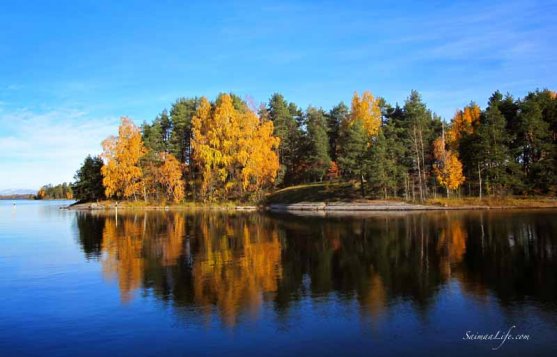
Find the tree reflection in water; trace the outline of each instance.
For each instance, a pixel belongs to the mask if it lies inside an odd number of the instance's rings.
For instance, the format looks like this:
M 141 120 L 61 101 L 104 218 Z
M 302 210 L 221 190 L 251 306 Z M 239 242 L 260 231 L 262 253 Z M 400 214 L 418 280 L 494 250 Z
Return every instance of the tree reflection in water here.
M 323 217 L 214 212 L 147 212 L 113 215 L 98 213 L 77 214 L 78 237 L 86 257 L 100 259 L 105 277 L 118 280 L 122 302 L 129 302 L 137 291 L 142 290 L 172 304 L 177 308 L 195 308 L 203 311 L 207 320 L 215 311 L 226 326 L 234 326 L 239 316 L 245 313 L 255 318 L 263 303 L 270 303 L 279 315 L 288 313 L 290 307 L 301 299 L 331 297 L 348 302 L 356 300 L 364 313 L 376 317 L 387 311 L 390 303 L 397 300 L 408 301 L 419 311 L 427 311 L 441 288 L 449 282 L 456 282 L 463 293 L 485 300 L 490 295 L 496 296 L 503 305 L 530 299 L 542 306 L 556 302 L 557 273 L 557 240 L 548 233 L 557 231 L 553 211 L 503 212 L 451 212 L 370 214 L 360 217 Z

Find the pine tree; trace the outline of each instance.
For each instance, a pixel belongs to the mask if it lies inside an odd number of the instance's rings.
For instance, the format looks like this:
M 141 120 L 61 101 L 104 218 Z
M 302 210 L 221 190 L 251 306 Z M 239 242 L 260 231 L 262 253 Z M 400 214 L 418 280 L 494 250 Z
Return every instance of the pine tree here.
M 419 93 L 413 90 L 405 102 L 404 109 L 404 117 L 406 129 L 406 135 L 409 147 L 412 153 L 412 158 L 414 170 L 414 181 L 417 181 L 420 200 L 424 200 L 428 195 L 429 191 L 428 183 L 433 161 L 431 149 L 435 134 L 435 120 L 440 124 L 440 119 L 435 119 L 431 113 L 423 102 Z
M 409 189 L 409 173 L 414 169 L 414 156 L 411 150 L 412 147 L 405 115 L 403 108 L 397 105 L 393 108 L 386 104 L 384 111 L 385 122 L 382 129 L 387 140 L 388 153 L 393 163 L 393 175 L 395 178 L 393 185 L 393 195 L 395 196 L 403 191 L 405 199 L 409 199 L 410 194 Z
M 322 109 L 318 109 L 311 107 L 309 107 L 306 112 L 307 118 L 307 138 L 308 146 L 307 159 L 309 168 L 308 173 L 310 180 L 315 181 L 322 181 L 329 168 L 331 163 L 331 159 L 329 155 L 329 139 L 327 135 L 327 124 L 325 114 Z
M 283 184 L 288 185 L 293 183 L 296 178 L 296 172 L 300 164 L 299 155 L 301 140 L 301 133 L 299 129 L 299 125 L 301 120 L 301 116 L 297 107 L 292 103 L 288 103 L 281 94 L 275 93 L 270 99 L 268 106 L 268 116 L 274 127 L 274 135 L 280 138 L 279 155 L 279 159 L 281 166 L 277 180 L 277 184 Z
M 347 106 L 342 102 L 331 109 L 327 116 L 327 130 L 329 138 L 330 156 L 333 161 L 337 161 L 337 149 L 340 132 L 340 127 L 341 123 L 347 120 L 349 116 L 349 110 Z
M 379 192 L 384 198 L 387 198 L 389 189 L 390 189 L 396 185 L 396 163 L 390 154 L 389 145 L 389 141 L 385 136 L 382 129 L 380 130 L 371 147 L 369 162 L 369 181 L 370 185 L 375 192 Z
M 75 198 L 81 201 L 90 201 L 101 200 L 105 198 L 102 172 L 103 162 L 100 157 L 91 157 L 89 154 L 85 159 L 80 169 L 76 173 L 74 177 L 74 182 L 71 187 Z
M 518 166 L 511 154 L 508 145 L 511 141 L 511 137 L 506 130 L 506 122 L 504 117 L 497 106 L 490 106 L 484 113 L 481 124 L 476 133 L 476 137 L 472 139 L 472 144 L 469 148 L 471 156 L 476 159 L 476 164 L 470 166 L 477 167 L 478 183 L 480 187 L 479 196 L 483 194 L 481 185 L 485 180 L 485 192 L 490 195 L 494 194 L 499 195 L 503 195 L 520 185 L 520 180 L 521 174 Z
M 168 140 L 170 144 L 170 152 L 182 163 L 190 166 L 192 153 L 191 150 L 192 128 L 192 119 L 196 112 L 197 107 L 199 104 L 199 98 L 178 98 L 172 106 L 170 111 L 171 127 L 171 131 Z M 164 124 L 163 126 L 163 133 L 164 131 Z
M 365 196 L 365 176 L 368 170 L 370 141 L 367 133 L 361 121 L 356 121 L 353 123 L 343 122 L 341 128 L 341 134 L 339 140 L 340 148 L 339 146 L 338 164 L 341 170 L 343 177 L 349 179 L 360 179 L 361 196 Z
M 529 191 L 539 194 L 544 194 L 555 190 L 557 185 L 557 179 L 555 138 L 551 129 L 555 119 L 556 114 L 555 109 L 555 101 L 547 91 L 543 92 L 538 91 L 529 93 L 519 105 L 518 124 L 517 138 L 516 143 L 520 151 L 519 161 L 522 163 L 524 173 L 526 177 L 526 184 Z

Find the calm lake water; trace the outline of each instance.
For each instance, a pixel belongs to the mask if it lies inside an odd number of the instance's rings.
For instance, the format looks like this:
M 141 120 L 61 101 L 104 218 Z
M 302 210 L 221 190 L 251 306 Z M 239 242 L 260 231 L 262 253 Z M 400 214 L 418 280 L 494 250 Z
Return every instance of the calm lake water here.
M 0 201 L 0 356 L 154 355 L 303 356 L 376 355 L 557 355 L 557 210 L 376 213 L 359 216 L 326 217 L 279 214 L 194 212 L 146 212 L 110 214 L 58 210 L 64 202 Z M 510 328 L 510 336 L 530 338 L 517 340 L 501 340 L 470 340 L 476 335 L 505 335 Z

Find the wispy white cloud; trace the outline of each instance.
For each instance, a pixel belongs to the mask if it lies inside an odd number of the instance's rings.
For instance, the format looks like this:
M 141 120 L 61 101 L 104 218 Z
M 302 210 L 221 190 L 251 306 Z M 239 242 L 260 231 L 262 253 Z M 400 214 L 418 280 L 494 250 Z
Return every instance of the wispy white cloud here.
M 5 189 L 17 187 L 37 188 L 44 184 L 71 181 L 75 172 L 79 167 L 85 156 L 89 154 L 97 154 L 101 151 L 100 142 L 106 137 L 115 132 L 118 124 L 118 118 L 91 118 L 86 112 L 69 109 L 59 109 L 40 113 L 22 109 L 17 111 L 7 112 L 0 110 L 0 189 Z

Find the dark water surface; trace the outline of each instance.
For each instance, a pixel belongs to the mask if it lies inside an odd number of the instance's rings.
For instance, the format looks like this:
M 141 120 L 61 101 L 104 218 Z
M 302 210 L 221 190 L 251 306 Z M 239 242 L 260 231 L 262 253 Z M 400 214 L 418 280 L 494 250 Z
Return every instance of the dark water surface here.
M 353 217 L 323 217 L 249 213 L 187 212 L 144 212 L 111 214 L 59 211 L 60 202 L 0 201 L 0 356 L 154 355 L 303 356 L 380 355 L 557 355 L 557 210 L 436 212 L 420 213 L 376 213 Z M 501 340 L 469 340 L 466 335 L 506 335 L 508 329 L 517 340 Z

